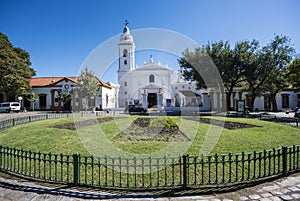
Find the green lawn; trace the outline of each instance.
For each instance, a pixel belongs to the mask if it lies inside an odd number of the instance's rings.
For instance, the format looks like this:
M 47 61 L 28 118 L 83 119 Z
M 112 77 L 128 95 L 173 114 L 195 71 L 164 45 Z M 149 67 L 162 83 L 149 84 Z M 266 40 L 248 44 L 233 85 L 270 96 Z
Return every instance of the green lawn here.
M 195 121 L 181 119 L 180 117 L 171 117 L 179 126 L 180 130 L 193 140 L 189 142 L 168 142 L 146 141 L 119 141 L 114 138 L 124 129 L 129 126 L 133 119 L 139 117 L 120 117 L 111 121 L 82 128 L 77 131 L 64 129 L 53 128 L 54 125 L 60 125 L 73 122 L 74 118 L 45 120 L 13 127 L 0 132 L 0 144 L 27 150 L 68 154 L 79 153 L 83 155 L 89 155 L 90 152 L 86 150 L 84 145 L 89 144 L 93 147 L 99 147 L 107 144 L 115 149 L 126 152 L 141 154 L 149 154 L 169 146 L 169 151 L 166 155 L 177 154 L 177 149 L 189 148 L 186 153 L 197 156 L 205 140 L 213 144 L 208 144 L 208 148 L 212 149 L 211 153 L 234 153 L 258 151 L 268 149 L 276 148 L 287 145 L 300 144 L 300 129 L 286 125 L 252 119 L 236 118 L 226 118 L 226 121 L 246 123 L 259 126 L 261 127 L 239 129 L 233 130 L 223 129 L 219 136 L 211 132 L 207 135 L 209 129 L 219 129 L 219 127 L 207 124 L 201 123 L 199 127 Z M 104 155 L 108 155 L 111 153 L 103 151 Z

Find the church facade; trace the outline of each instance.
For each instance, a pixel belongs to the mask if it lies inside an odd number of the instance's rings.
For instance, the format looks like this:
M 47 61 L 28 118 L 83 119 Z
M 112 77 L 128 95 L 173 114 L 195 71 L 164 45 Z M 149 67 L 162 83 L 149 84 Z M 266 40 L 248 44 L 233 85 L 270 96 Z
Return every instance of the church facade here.
M 174 81 L 173 74 L 174 76 L 174 70 L 168 67 L 155 62 L 151 56 L 150 61 L 137 68 L 135 62 L 135 45 L 134 40 L 126 23 L 118 43 L 119 59 L 119 67 L 117 71 L 118 76 L 119 92 L 118 99 L 119 107 L 123 108 L 131 104 L 137 104 L 142 105 L 143 108 L 150 109 L 162 110 L 163 108 L 175 106 L 179 107 L 190 106 L 199 106 L 204 110 L 210 110 L 210 102 L 208 98 L 208 94 L 200 90 L 195 90 L 195 84 L 186 82 L 178 78 Z

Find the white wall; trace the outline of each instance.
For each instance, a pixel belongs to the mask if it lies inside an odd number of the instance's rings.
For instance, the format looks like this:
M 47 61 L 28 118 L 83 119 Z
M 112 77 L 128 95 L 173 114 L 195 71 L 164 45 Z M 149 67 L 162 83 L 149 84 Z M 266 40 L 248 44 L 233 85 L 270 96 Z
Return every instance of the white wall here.
M 119 102 L 119 107 L 125 107 L 126 101 L 130 101 L 139 100 L 140 105 L 142 102 L 142 98 L 143 88 L 151 88 L 151 85 L 153 85 L 153 88 L 162 88 L 163 96 L 163 103 L 165 103 L 167 99 L 171 99 L 173 95 L 172 87 L 171 87 L 173 71 L 158 65 L 154 63 L 152 64 L 147 64 L 141 67 L 129 72 L 122 76 L 122 79 L 118 81 L 120 85 Z M 155 83 L 149 83 L 149 77 L 152 73 L 155 77 Z M 128 84 L 125 87 L 125 81 Z
M 99 91 L 97 93 L 95 103 L 95 107 L 100 107 L 100 104 L 102 104 L 102 108 L 115 108 L 117 105 L 117 97 L 118 85 L 111 84 L 112 88 L 110 89 L 104 87 L 100 87 Z M 50 87 L 34 88 L 32 89 L 35 94 L 35 98 L 38 100 L 35 102 L 34 109 L 36 110 L 40 109 L 39 95 L 42 94 L 46 94 L 46 108 L 44 109 L 48 110 L 51 109 L 51 101 L 52 99 L 51 94 L 51 90 L 55 89 L 62 90 L 62 91 L 66 90 L 65 85 L 68 84 L 71 91 L 71 87 L 70 85 L 75 85 L 74 83 L 69 81 L 69 82 L 68 82 L 63 81 L 56 84 L 58 85 Z M 108 104 L 106 104 L 106 93 L 108 96 Z M 73 101 L 75 101 L 74 99 L 71 103 L 71 106 L 73 106 Z M 31 110 L 33 107 L 33 103 L 31 103 Z M 84 104 L 85 100 L 81 102 Z M 61 103 L 61 106 L 63 106 L 63 103 Z M 76 103 L 74 104 L 78 104 L 80 103 Z
M 288 109 L 294 110 L 296 108 L 297 104 L 297 94 L 295 92 L 291 91 L 281 91 L 283 92 L 279 92 L 276 96 L 277 106 L 278 110 L 290 110 Z M 260 96 L 256 98 L 254 102 L 254 109 L 263 110 L 264 110 L 264 96 Z M 282 105 L 282 95 L 284 94 L 289 95 L 289 107 L 287 108 L 283 108 Z M 246 99 L 246 96 L 247 92 L 243 92 L 243 99 Z
M 40 109 L 39 95 L 42 94 L 46 94 L 46 109 L 50 109 L 51 103 L 51 94 L 50 90 L 53 88 L 34 88 L 32 89 L 35 94 L 35 97 L 36 101 L 31 103 L 31 109 Z

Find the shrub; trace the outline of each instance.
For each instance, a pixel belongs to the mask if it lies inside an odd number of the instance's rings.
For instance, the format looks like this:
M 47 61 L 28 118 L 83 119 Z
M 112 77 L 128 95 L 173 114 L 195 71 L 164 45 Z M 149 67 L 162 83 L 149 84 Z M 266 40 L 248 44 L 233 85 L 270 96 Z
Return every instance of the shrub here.
M 161 117 L 151 120 L 150 125 L 150 127 L 156 127 L 169 128 L 173 127 L 174 128 L 178 128 L 177 124 L 169 117 Z

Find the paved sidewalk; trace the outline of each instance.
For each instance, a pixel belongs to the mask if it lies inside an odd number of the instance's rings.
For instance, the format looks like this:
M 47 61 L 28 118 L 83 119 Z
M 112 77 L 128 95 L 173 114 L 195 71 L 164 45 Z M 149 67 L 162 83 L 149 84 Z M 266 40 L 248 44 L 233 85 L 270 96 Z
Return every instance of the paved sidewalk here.
M 100 192 L 95 190 L 91 191 L 82 191 L 65 188 L 61 188 L 47 187 L 28 182 L 15 181 L 15 180 L 0 178 L 0 201 L 41 201 L 45 200 L 50 201 L 72 201 L 95 200 L 103 199 L 110 200 L 132 200 L 137 201 L 148 200 L 171 201 L 182 201 L 186 200 L 195 201 L 232 201 L 239 200 L 243 201 L 250 200 L 271 201 L 294 200 L 300 200 L 300 174 L 294 175 L 267 183 L 264 183 L 257 186 L 223 194 L 209 195 L 182 196 L 178 197 L 166 197 L 162 194 L 152 193 L 140 193 L 120 194 L 108 192 Z

